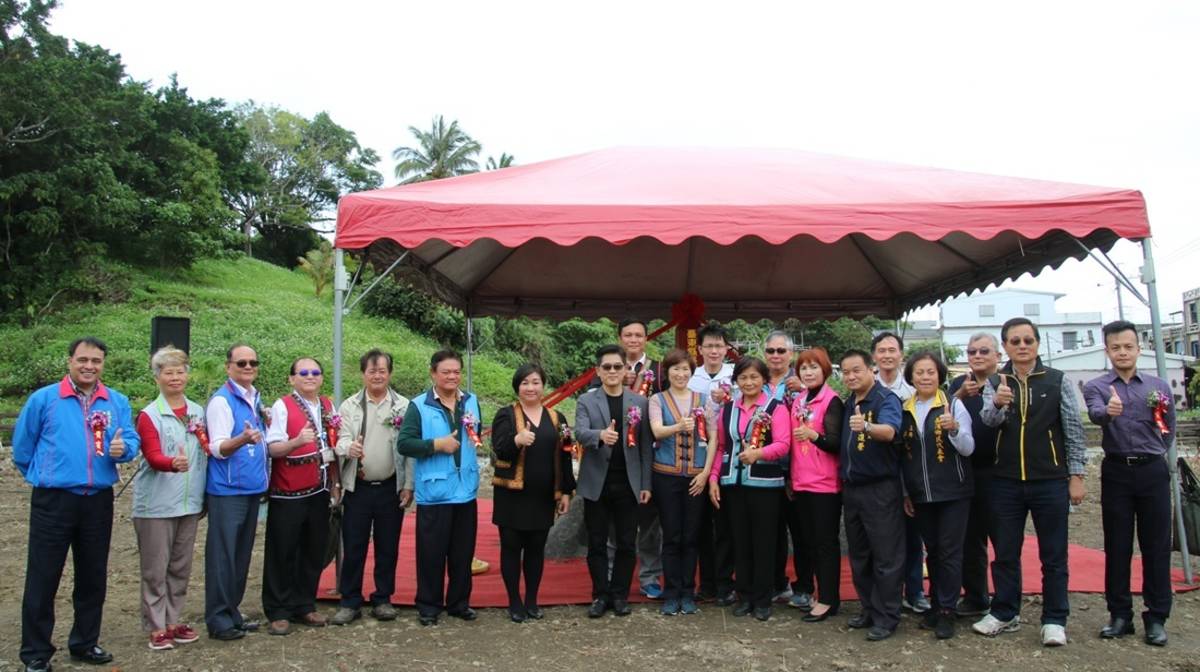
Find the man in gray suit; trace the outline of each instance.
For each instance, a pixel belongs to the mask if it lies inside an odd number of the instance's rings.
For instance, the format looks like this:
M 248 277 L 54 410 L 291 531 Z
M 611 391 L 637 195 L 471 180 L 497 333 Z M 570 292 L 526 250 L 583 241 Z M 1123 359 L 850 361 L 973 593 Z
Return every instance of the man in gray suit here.
M 599 618 L 610 607 L 619 617 L 631 613 L 627 601 L 635 562 L 636 518 L 638 504 L 649 503 L 652 459 L 652 437 L 649 426 L 647 399 L 632 392 L 623 385 L 627 359 L 624 352 L 618 345 L 605 345 L 597 350 L 597 368 L 602 385 L 583 394 L 577 402 L 575 433 L 583 449 L 577 491 L 585 500 L 584 518 L 588 536 L 588 566 L 593 586 L 593 602 L 587 613 L 590 618 Z M 617 546 L 610 579 L 607 552 L 607 542 L 610 523 L 615 529 Z M 630 429 L 630 413 L 632 409 L 640 421 Z

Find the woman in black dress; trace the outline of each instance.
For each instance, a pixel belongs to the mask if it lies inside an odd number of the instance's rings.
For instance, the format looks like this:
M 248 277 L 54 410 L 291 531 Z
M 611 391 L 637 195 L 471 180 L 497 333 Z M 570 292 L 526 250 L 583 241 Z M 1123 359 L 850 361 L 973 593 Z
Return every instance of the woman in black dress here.
M 492 426 L 492 442 L 495 468 L 493 522 L 498 527 L 501 547 L 500 569 L 509 598 L 509 616 L 516 623 L 524 622 L 527 618 L 540 619 L 544 613 L 537 605 L 537 596 L 544 565 L 544 548 L 556 515 L 566 514 L 575 485 L 571 455 L 563 450 L 563 437 L 568 428 L 564 417 L 541 404 L 545 378 L 543 370 L 537 364 L 524 364 L 516 370 L 512 383 L 518 402 L 497 411 Z M 519 588 L 523 568 L 527 596 L 522 600 Z

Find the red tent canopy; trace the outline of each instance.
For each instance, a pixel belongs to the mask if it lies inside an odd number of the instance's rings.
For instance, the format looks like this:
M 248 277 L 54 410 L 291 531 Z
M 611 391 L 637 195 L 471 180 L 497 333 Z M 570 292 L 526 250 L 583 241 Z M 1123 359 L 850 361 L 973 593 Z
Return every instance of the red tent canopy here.
M 631 312 L 649 317 L 667 317 L 672 303 L 687 292 L 701 296 L 712 318 L 813 318 L 871 314 L 897 316 L 907 309 L 1087 254 L 1084 248 L 1108 249 L 1118 238 L 1140 239 L 1150 235 L 1144 200 L 1138 191 L 966 173 L 781 150 L 677 149 L 617 148 L 485 173 L 347 195 L 339 204 L 336 244 L 341 249 L 365 249 L 385 265 L 404 249 L 411 251 L 401 272 L 474 315 L 524 315 L 553 318 L 615 316 Z

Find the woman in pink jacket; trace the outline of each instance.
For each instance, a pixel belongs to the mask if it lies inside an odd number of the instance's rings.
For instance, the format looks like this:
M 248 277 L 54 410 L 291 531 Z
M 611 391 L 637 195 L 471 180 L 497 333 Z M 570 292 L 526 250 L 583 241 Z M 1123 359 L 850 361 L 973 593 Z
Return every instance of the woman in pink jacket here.
M 839 526 L 841 511 L 840 481 L 838 476 L 839 458 L 839 440 L 844 403 L 826 381 L 832 369 L 828 355 L 823 348 L 817 347 L 799 353 L 796 363 L 796 373 L 806 389 L 792 400 L 790 412 L 792 422 L 789 483 L 790 504 L 800 523 L 801 538 L 793 540 L 793 553 L 807 553 L 816 576 L 817 598 L 810 613 L 802 617 L 805 622 L 820 622 L 837 613 L 840 602 L 840 565 Z M 802 584 L 812 577 L 797 577 Z

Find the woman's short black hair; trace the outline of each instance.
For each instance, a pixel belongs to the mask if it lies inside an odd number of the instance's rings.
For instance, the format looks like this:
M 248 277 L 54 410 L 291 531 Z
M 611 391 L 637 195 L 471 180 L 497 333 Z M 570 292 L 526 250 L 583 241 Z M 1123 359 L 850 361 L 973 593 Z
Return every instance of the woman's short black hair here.
M 514 393 L 518 392 L 522 381 L 531 374 L 537 373 L 544 386 L 546 382 L 546 376 L 542 367 L 536 363 L 528 362 L 518 367 L 514 373 L 512 381 L 512 386 Z
M 918 350 L 908 357 L 904 371 L 904 379 L 909 385 L 913 385 L 913 371 L 915 364 L 923 360 L 929 360 L 933 362 L 937 370 L 939 386 L 944 385 L 948 376 L 948 371 L 946 366 L 937 353 L 929 350 Z
M 745 356 L 738 361 L 733 370 L 732 377 L 735 384 L 740 374 L 749 369 L 754 369 L 761 375 L 764 381 L 769 380 L 769 370 L 766 364 L 762 359 L 752 356 Z

